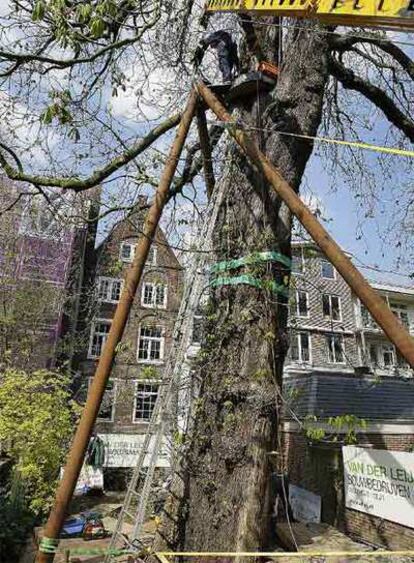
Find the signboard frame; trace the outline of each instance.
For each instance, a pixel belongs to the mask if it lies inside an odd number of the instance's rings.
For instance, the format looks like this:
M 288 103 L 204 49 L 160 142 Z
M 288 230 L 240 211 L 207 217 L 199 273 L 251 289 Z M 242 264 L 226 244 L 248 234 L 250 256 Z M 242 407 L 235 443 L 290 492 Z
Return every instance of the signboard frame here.
M 414 453 L 397 451 L 371 449 L 354 446 L 342 446 L 344 474 L 345 504 L 347 508 L 361 512 L 414 529 Z

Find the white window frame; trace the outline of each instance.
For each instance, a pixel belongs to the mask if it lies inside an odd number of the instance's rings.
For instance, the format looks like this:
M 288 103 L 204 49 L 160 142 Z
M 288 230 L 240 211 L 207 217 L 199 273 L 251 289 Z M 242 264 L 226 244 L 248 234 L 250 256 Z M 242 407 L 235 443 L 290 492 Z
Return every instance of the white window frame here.
M 334 365 L 342 365 L 346 364 L 345 341 L 343 335 L 339 334 L 326 334 L 326 345 L 329 346 L 333 357 L 336 359 L 335 348 L 333 344 L 335 338 L 339 338 L 342 351 L 343 360 L 339 362 L 337 361 L 331 361 L 329 352 L 329 348 L 327 348 L 327 359 L 329 364 Z M 328 337 L 331 340 L 328 343 Z
M 395 302 L 391 302 L 390 301 L 389 306 L 394 315 L 397 316 L 403 326 L 409 329 L 410 327 L 410 320 L 409 309 L 407 305 L 402 303 Z M 405 314 L 407 318 L 407 322 L 406 323 L 402 320 L 401 316 L 401 312 Z
M 104 423 L 113 423 L 115 419 L 115 407 L 117 395 L 117 381 L 119 380 L 112 378 L 108 379 L 108 383 L 113 383 L 113 401 L 111 407 L 111 417 L 108 419 L 99 417 L 99 411 L 97 417 L 97 422 Z M 91 385 L 94 377 L 90 377 L 89 380 L 89 388 Z M 104 400 L 104 396 L 103 399 L 101 400 Z
M 134 400 L 132 418 L 132 424 L 149 424 L 151 420 L 151 416 L 149 419 L 136 419 L 136 412 L 138 397 L 138 387 L 140 384 L 149 385 L 157 385 L 156 401 L 158 396 L 161 383 L 161 379 L 141 379 L 133 381 L 135 385 L 134 392 Z M 149 395 L 153 395 L 156 393 L 148 393 Z M 154 407 L 155 409 L 155 402 Z
M 163 283 L 148 282 L 144 282 L 142 286 L 141 295 L 141 303 L 142 307 L 146 308 L 165 309 L 167 308 L 167 300 L 168 288 L 167 284 Z M 157 287 L 161 287 L 161 285 L 164 289 L 164 302 L 160 305 L 156 305 L 156 297 Z M 152 286 L 152 299 L 151 303 L 145 303 L 144 298 L 145 300 L 145 292 L 146 286 Z
M 148 325 L 145 323 L 141 323 L 138 329 L 137 352 L 137 362 L 141 364 L 154 364 L 159 365 L 164 363 L 165 340 L 164 327 L 157 325 Z M 140 343 L 141 335 L 141 330 L 146 327 L 151 328 L 157 328 L 161 329 L 161 337 L 150 337 L 146 336 L 145 338 L 151 341 L 160 340 L 160 359 L 154 359 L 146 358 L 148 359 L 139 358 Z
M 127 263 L 131 263 L 134 259 L 137 243 L 130 242 L 126 241 L 122 241 L 120 248 L 120 252 L 119 256 L 121 261 Z M 151 245 L 147 259 L 146 266 L 155 266 L 157 263 L 157 249 L 155 245 Z M 122 250 L 124 246 L 129 246 L 131 249 L 130 255 L 130 259 L 127 259 L 122 256 Z M 152 261 L 151 258 L 151 253 L 152 255 Z
M 329 260 L 322 258 L 321 257 L 320 263 L 321 271 L 320 269 L 322 279 L 331 280 L 336 280 L 336 270 L 335 268 Z M 328 264 L 332 267 L 333 271 L 333 277 L 327 277 L 323 275 L 323 264 L 326 263 Z
M 369 311 L 361 301 L 359 301 L 360 308 L 359 309 L 361 327 L 365 329 L 379 329 L 379 327 L 375 320 L 373 318 Z M 368 321 L 365 325 L 364 320 L 364 315 L 363 311 L 365 311 L 367 315 L 367 321 Z
M 296 304 L 296 316 L 300 318 L 308 318 L 310 317 L 309 296 L 309 292 L 304 290 L 298 289 L 297 289 L 295 294 Z M 306 295 L 306 305 L 307 313 L 306 315 L 302 315 L 300 314 L 299 303 L 299 293 L 302 293 Z
M 95 333 L 95 326 L 100 323 L 104 323 L 109 324 L 110 327 L 112 323 L 112 319 L 104 319 L 100 318 L 98 319 L 94 319 L 92 322 L 91 327 L 89 344 L 88 351 L 88 359 L 97 359 L 101 356 L 100 355 L 96 355 L 92 353 L 93 342 L 93 338 Z M 101 352 L 106 342 L 107 336 L 106 337 L 103 341 L 101 350 Z
M 98 276 L 98 284 L 97 288 L 98 294 L 98 299 L 100 302 L 111 303 L 115 304 L 119 302 L 119 299 L 115 300 L 111 298 L 112 294 L 113 286 L 116 283 L 120 283 L 120 295 L 121 295 L 123 287 L 124 280 L 119 278 L 114 278 L 102 276 Z M 102 282 L 108 282 L 109 284 L 106 294 L 106 298 L 102 298 L 100 295 L 101 291 L 100 290 Z
M 311 335 L 309 332 L 305 331 L 295 331 L 294 334 L 295 339 L 296 337 L 297 343 L 297 348 L 299 352 L 299 359 L 295 359 L 291 358 L 291 361 L 296 363 L 303 364 L 311 364 L 312 362 L 312 340 Z M 307 336 L 308 340 L 309 348 L 308 346 L 309 352 L 309 358 L 310 359 L 306 360 L 303 359 L 302 348 L 301 337 L 300 339 L 301 334 L 305 334 Z
M 370 363 L 372 367 L 381 370 L 392 370 L 399 367 L 397 360 L 397 355 L 395 347 L 392 344 L 388 343 L 373 342 L 368 345 L 374 348 L 376 360 L 373 366 L 372 363 L 372 359 L 371 350 L 369 350 L 369 357 Z M 392 352 L 392 357 L 393 361 L 391 365 L 386 366 L 384 360 L 384 352 Z
M 322 314 L 324 319 L 329 319 L 334 322 L 342 322 L 342 301 L 340 296 L 335 294 L 326 293 L 322 293 Z M 333 319 L 332 314 L 332 297 L 337 298 L 338 300 L 339 319 Z M 329 316 L 324 314 L 323 307 L 323 298 L 324 296 L 329 297 L 329 304 L 330 314 Z
M 301 249 L 299 254 L 293 253 L 292 256 L 291 261 L 292 259 L 291 274 L 294 276 L 303 275 L 304 271 L 304 258 L 303 254 L 302 249 Z M 298 261 L 300 265 L 300 269 L 301 270 L 297 271 L 293 269 L 294 259 L 298 259 Z
M 380 366 L 381 368 L 387 370 L 392 370 L 396 368 L 397 366 L 397 360 L 395 347 L 391 344 L 381 344 L 380 349 L 380 361 L 381 359 Z M 385 351 L 387 353 L 391 352 L 392 356 L 392 361 L 391 365 L 385 365 L 384 356 Z
M 133 260 L 135 252 L 135 244 L 130 242 L 124 241 L 121 243 L 120 250 L 120 260 L 123 262 L 127 263 L 131 263 Z M 123 256 L 123 249 L 126 245 L 130 247 L 130 257 L 131 258 L 127 259 Z

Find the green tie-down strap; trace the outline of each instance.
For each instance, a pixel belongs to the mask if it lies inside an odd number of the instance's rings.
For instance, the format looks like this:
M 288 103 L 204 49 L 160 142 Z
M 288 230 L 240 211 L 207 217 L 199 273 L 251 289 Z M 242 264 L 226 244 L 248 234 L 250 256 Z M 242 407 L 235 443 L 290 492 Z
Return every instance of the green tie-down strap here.
M 40 542 L 39 547 L 39 551 L 49 554 L 53 554 L 57 552 L 57 548 L 59 543 L 59 539 L 55 539 L 51 538 L 43 537 Z
M 291 267 L 291 259 L 288 257 L 277 252 L 271 251 L 266 251 L 264 252 L 259 252 L 237 259 L 219 262 L 213 265 L 210 270 L 213 273 L 219 273 L 238 268 L 243 266 L 269 262 L 278 262 L 283 264 L 289 268 Z
M 254 277 L 248 274 L 243 275 L 234 277 L 219 277 L 215 279 L 210 282 L 210 286 L 215 287 L 219 287 L 227 285 L 249 285 L 261 289 L 266 289 L 271 291 L 277 293 L 281 294 L 288 298 L 289 294 L 289 287 L 282 285 L 270 280 L 261 280 Z
M 113 556 L 119 556 L 131 554 L 136 554 L 136 551 L 132 551 L 131 549 L 116 549 L 102 548 L 96 547 L 98 548 L 67 548 L 71 555 L 103 555 L 107 554 Z M 57 553 L 58 548 L 59 540 L 47 538 L 42 538 L 40 542 L 39 549 L 42 552 L 48 554 L 53 554 Z

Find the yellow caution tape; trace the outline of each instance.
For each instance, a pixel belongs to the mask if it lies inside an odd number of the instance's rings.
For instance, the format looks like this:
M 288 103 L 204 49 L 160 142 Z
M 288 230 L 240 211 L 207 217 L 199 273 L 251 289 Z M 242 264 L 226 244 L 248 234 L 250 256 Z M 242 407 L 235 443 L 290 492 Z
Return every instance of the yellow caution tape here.
M 399 156 L 411 158 L 414 158 L 414 150 L 400 149 L 396 147 L 389 147 L 381 145 L 376 145 L 364 142 L 343 140 L 335 139 L 331 138 L 307 135 L 291 132 L 280 131 L 280 130 L 269 128 L 261 128 L 244 126 L 234 121 L 228 122 L 223 122 L 211 121 L 211 123 L 225 127 L 243 128 L 250 130 L 262 130 L 280 134 L 280 135 L 293 137 L 313 141 L 334 144 L 378 152 Z
M 362 555 L 365 557 L 372 557 L 389 556 L 393 557 L 400 556 L 414 556 L 414 550 L 392 551 L 379 550 L 370 552 L 366 551 L 362 552 L 354 551 L 312 552 L 239 552 L 156 552 L 154 553 L 162 563 L 169 562 L 169 557 L 213 557 L 217 558 L 222 557 L 267 557 L 278 558 L 325 557 L 338 557 L 342 556 L 353 557 L 357 557 Z
M 395 155 L 413 158 L 414 156 L 414 151 L 410 150 L 403 149 L 399 149 L 395 147 L 388 147 L 379 145 L 375 145 L 363 142 L 342 140 L 323 137 L 317 137 L 294 133 L 285 132 L 281 131 L 275 131 L 282 135 L 291 136 L 321 142 L 346 146 L 379 152 Z

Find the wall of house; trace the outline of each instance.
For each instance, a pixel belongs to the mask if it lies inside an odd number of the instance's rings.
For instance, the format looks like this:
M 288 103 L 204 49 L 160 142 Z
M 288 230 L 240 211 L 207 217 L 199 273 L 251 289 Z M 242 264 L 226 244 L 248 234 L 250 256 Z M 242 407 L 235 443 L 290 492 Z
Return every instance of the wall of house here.
M 139 286 L 110 379 L 115 382 L 115 390 L 107 394 L 112 405 L 112 415 L 108 420 L 98 419 L 96 430 L 100 433 L 142 434 L 147 430 L 148 423 L 134 421 L 134 412 L 136 400 L 137 382 L 159 383 L 162 379 L 165 362 L 171 346 L 174 324 L 180 304 L 182 288 L 183 274 L 182 268 L 169 245 L 162 231 L 158 230 L 153 246 L 156 250 L 156 262 L 145 267 L 143 277 Z M 95 289 L 99 287 L 101 277 L 117 280 L 123 280 L 131 263 L 123 261 L 121 255 L 121 247 L 123 243 L 135 245 L 139 238 L 139 233 L 142 226 L 143 216 L 142 212 L 137 212 L 118 224 L 97 250 L 96 255 Z M 140 329 L 142 325 L 160 327 L 162 331 L 163 349 L 163 358 L 159 361 L 147 361 L 138 359 L 138 353 Z M 89 318 L 89 343 L 92 336 L 94 323 L 99 319 L 110 321 L 113 317 L 118 302 L 109 303 L 102 300 L 95 293 L 95 304 Z M 146 282 L 165 286 L 166 294 L 166 306 L 143 306 L 143 288 Z M 94 373 L 98 358 L 92 358 L 85 349 L 80 365 L 85 386 Z
M 345 508 L 343 477 L 343 464 L 341 450 L 338 445 L 310 444 L 303 432 L 293 431 L 285 431 L 283 435 L 283 452 L 282 467 L 290 482 L 321 496 L 322 500 L 322 509 L 321 520 L 337 527 L 346 533 L 370 543 L 392 549 L 411 549 L 414 541 L 414 529 L 357 511 Z M 395 451 L 411 451 L 414 447 L 414 433 L 393 433 L 392 429 L 385 433 L 358 435 L 358 445 Z
M 293 248 L 295 269 L 292 275 L 292 289 L 291 296 L 289 321 L 291 340 L 300 332 L 304 332 L 309 335 L 311 352 L 309 361 L 292 361 L 291 356 L 287 360 L 286 367 L 308 371 L 315 367 L 324 367 L 338 371 L 348 370 L 358 363 L 358 351 L 355 338 L 355 326 L 354 303 L 352 293 L 348 286 L 341 276 L 332 268 L 333 279 L 323 276 L 323 265 L 325 261 L 322 255 L 312 247 L 305 246 Z M 341 362 L 332 362 L 328 355 L 327 340 L 328 336 L 336 336 L 342 341 L 344 353 Z M 335 320 L 335 315 L 329 316 L 325 315 L 323 309 L 323 295 L 337 297 L 339 301 L 339 318 Z M 306 316 L 299 314 L 296 305 L 296 292 L 306 292 L 308 305 L 308 311 Z
M 1 333 L 6 336 L 0 343 L 2 357 L 7 347 L 14 365 L 29 370 L 54 366 L 61 351 L 58 347 L 59 341 L 67 332 L 64 319 L 68 309 L 73 282 L 77 280 L 81 269 L 82 251 L 92 226 L 81 218 L 86 218 L 84 211 L 88 209 L 90 193 L 86 198 L 82 195 L 66 203 L 66 211 L 70 208 L 75 218 L 62 216 L 47 206 L 46 202 L 38 197 L 29 196 L 18 199 L 16 205 L 11 204 L 26 187 L 21 185 L 15 185 L 7 179 L 0 178 L 0 198 L 1 206 L 11 205 L 10 212 L 2 214 L 0 224 L 1 241 L 0 246 L 0 261 L 2 272 L 0 288 L 0 300 L 11 312 L 12 324 Z M 60 198 L 59 204 L 66 199 L 55 190 L 53 195 Z

